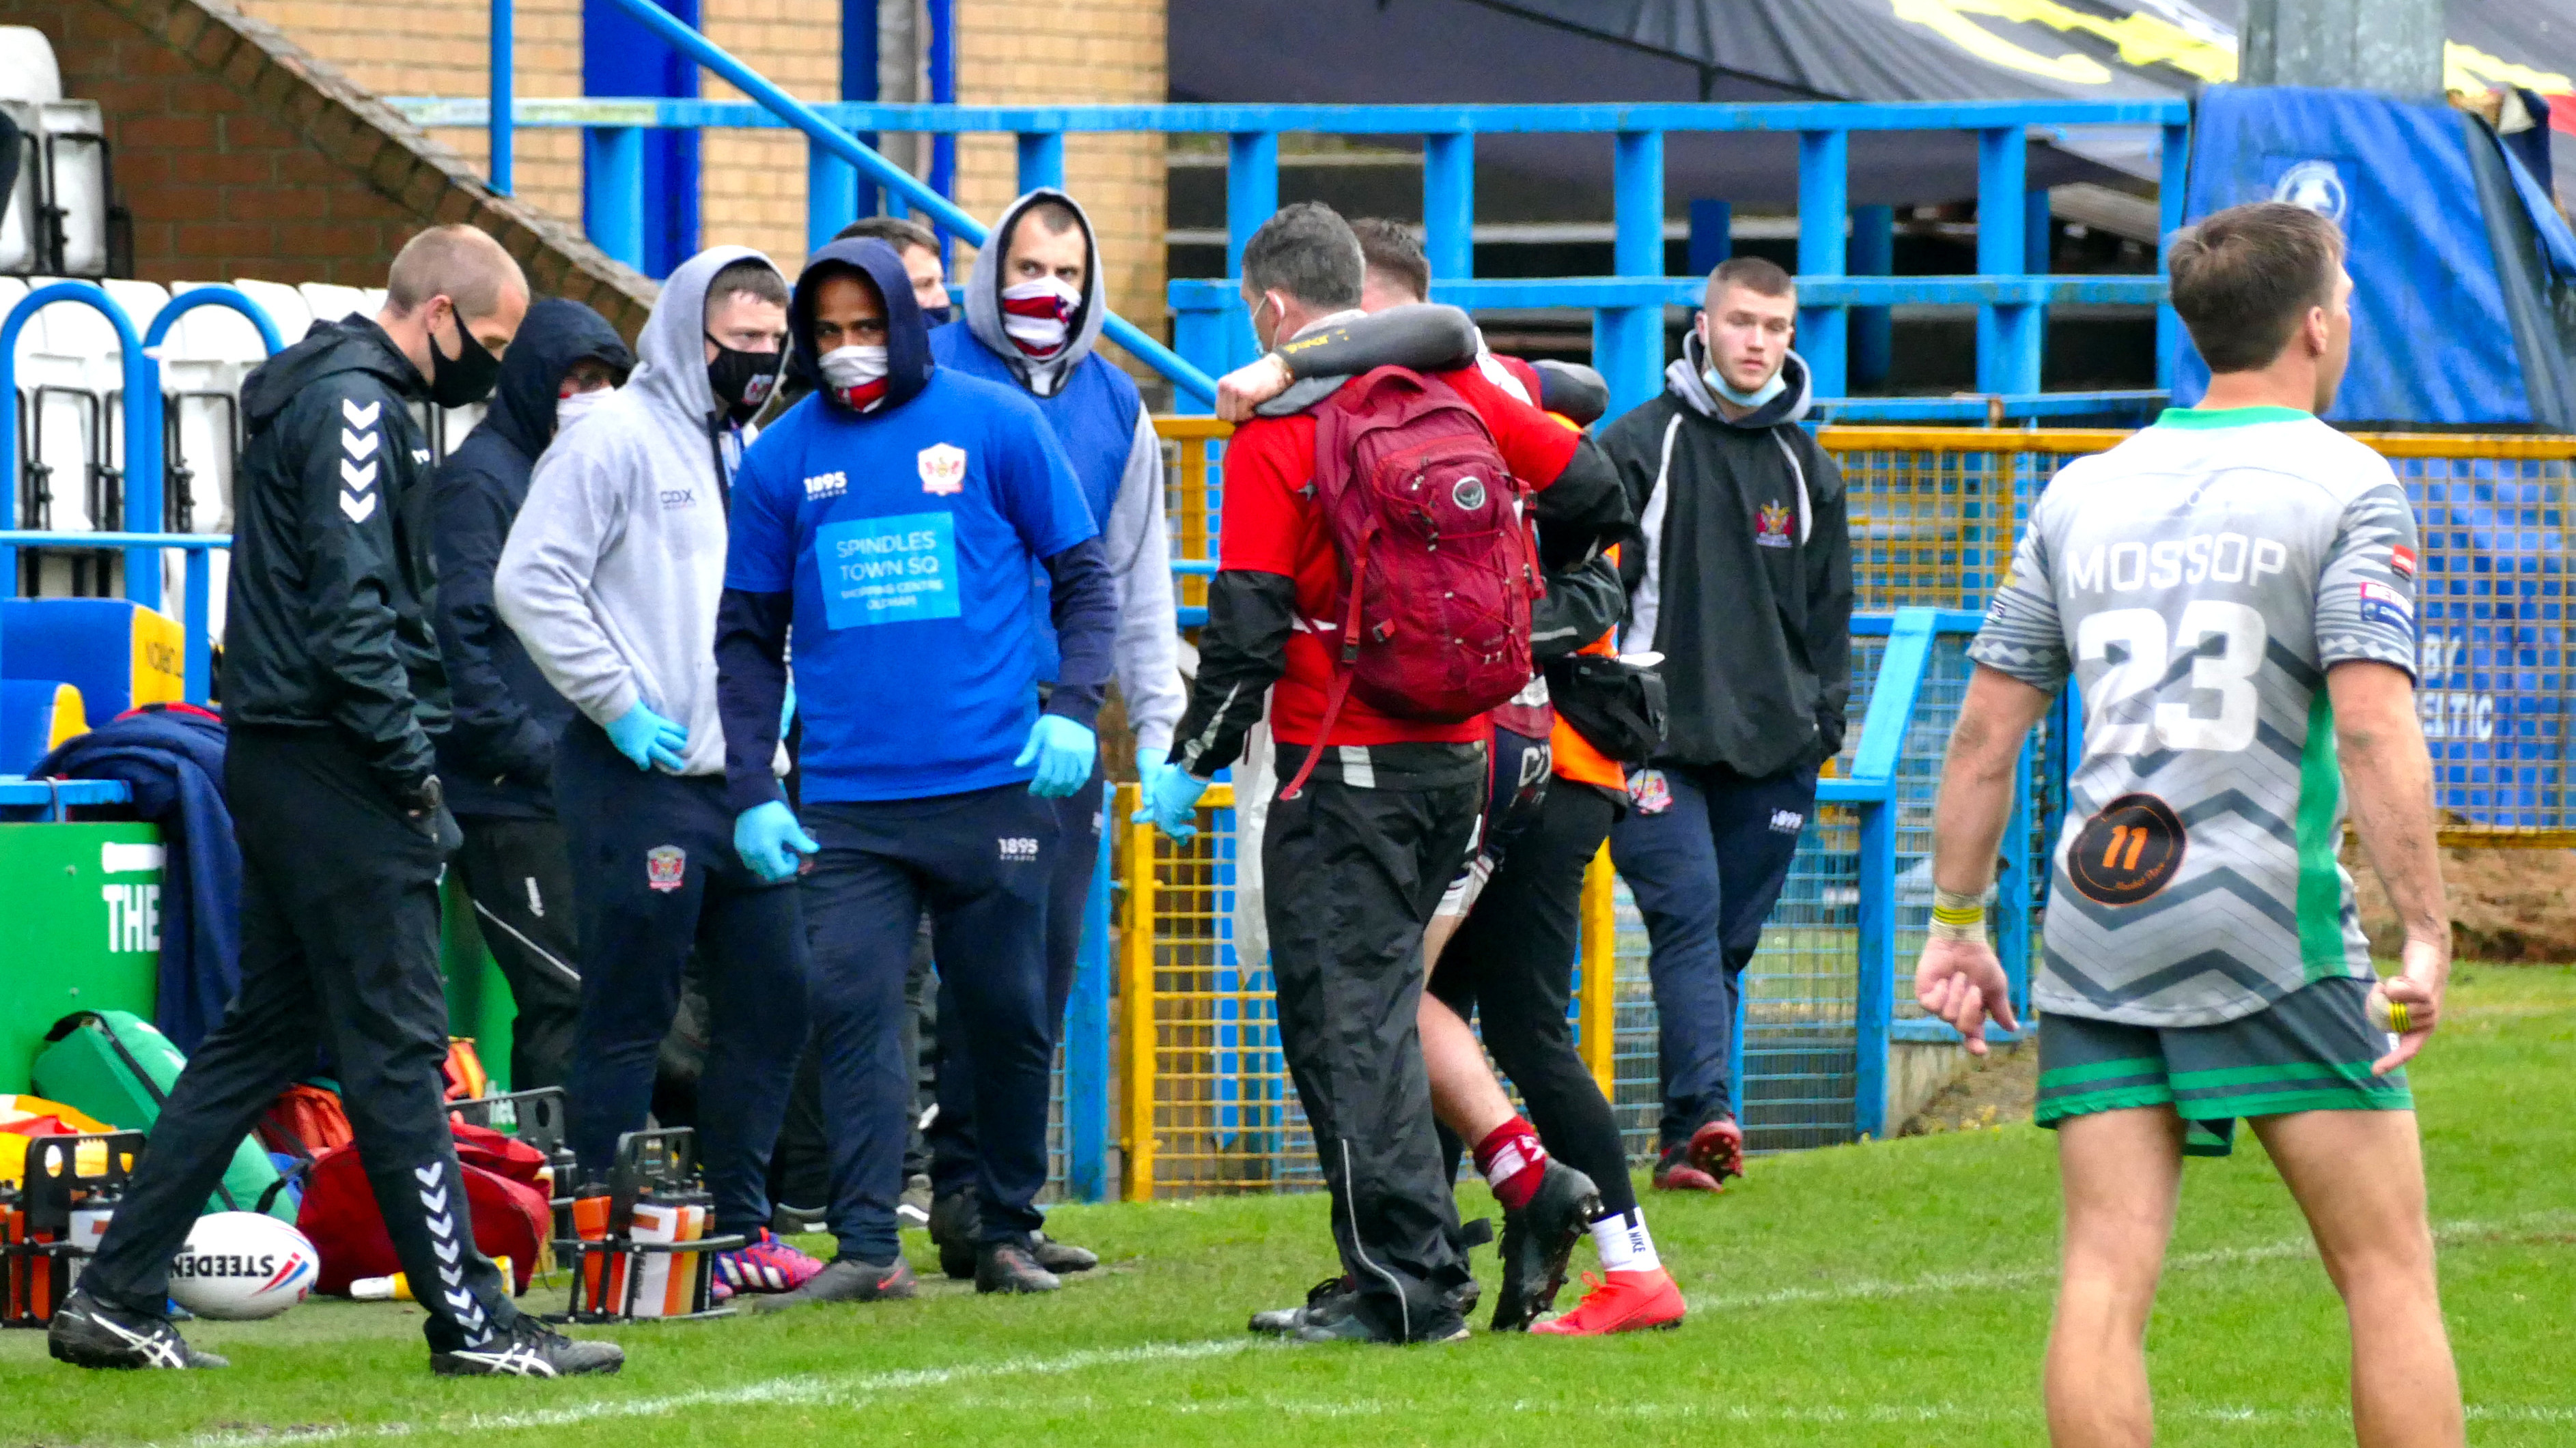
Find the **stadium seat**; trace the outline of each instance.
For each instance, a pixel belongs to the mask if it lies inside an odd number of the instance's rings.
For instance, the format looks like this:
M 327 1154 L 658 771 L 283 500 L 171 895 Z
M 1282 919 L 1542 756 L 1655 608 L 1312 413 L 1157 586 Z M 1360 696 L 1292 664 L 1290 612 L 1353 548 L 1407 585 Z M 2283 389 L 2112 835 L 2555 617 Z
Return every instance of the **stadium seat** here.
M 0 636 L 5 636 L 5 649 L 0 649 L 0 674 L 11 680 L 66 681 L 78 689 L 88 711 L 103 721 L 145 703 L 178 701 L 184 693 L 183 631 L 178 621 L 125 599 L 93 598 L 0 599 Z
M 283 344 L 290 346 L 304 337 L 315 320 L 311 308 L 297 288 L 284 284 L 237 278 L 234 285 L 267 312 Z
M 338 320 L 354 313 L 372 316 L 375 309 L 367 306 L 364 292 L 359 288 L 342 285 L 315 283 L 302 283 L 297 288 L 315 320 Z
M 59 680 L 0 680 L 0 777 L 25 774 L 53 748 L 88 730 L 80 689 Z
M 107 395 L 119 389 L 115 333 L 104 317 L 77 302 L 47 305 L 32 318 L 17 340 L 16 375 L 24 406 L 28 462 L 42 469 L 40 507 L 22 510 L 24 525 L 64 531 L 95 531 L 104 498 L 94 496 L 93 464 L 104 463 Z M 76 559 L 47 558 L 41 581 L 46 592 L 71 591 L 81 586 L 88 572 Z M 57 278 L 35 276 L 26 283 L 32 292 L 52 284 Z

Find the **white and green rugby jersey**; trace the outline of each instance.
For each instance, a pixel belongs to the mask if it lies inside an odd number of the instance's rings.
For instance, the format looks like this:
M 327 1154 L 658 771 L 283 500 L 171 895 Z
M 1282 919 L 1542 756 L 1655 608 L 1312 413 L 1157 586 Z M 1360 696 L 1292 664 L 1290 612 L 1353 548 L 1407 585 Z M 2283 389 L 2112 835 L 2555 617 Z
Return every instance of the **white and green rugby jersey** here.
M 2371 973 L 2349 876 L 2336 860 L 2345 809 L 2324 672 L 2335 663 L 2368 659 L 2415 672 L 2415 524 L 2404 492 L 2383 458 L 2302 411 L 2263 407 L 2167 413 L 2111 451 L 2070 463 L 2047 485 L 1970 654 L 1978 662 L 2050 691 L 2074 673 L 2083 703 L 2082 759 L 2072 775 L 2034 1000 L 2042 1011 L 2149 1026 L 2201 1026 L 2243 1017 L 2313 980 Z

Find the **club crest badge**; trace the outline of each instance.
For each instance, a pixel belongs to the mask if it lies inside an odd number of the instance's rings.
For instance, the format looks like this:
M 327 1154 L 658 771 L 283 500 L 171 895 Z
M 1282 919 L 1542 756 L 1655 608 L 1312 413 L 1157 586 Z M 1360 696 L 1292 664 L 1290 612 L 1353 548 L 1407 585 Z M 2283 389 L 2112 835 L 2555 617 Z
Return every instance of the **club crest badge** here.
M 1792 546 L 1792 516 L 1789 509 L 1779 502 L 1764 504 L 1757 512 L 1755 541 L 1758 546 L 1784 548 Z
M 675 892 L 681 888 L 685 880 L 686 856 L 683 848 L 673 845 L 666 845 L 650 849 L 646 855 L 648 887 L 656 892 L 665 893 Z
M 917 455 L 918 469 L 924 493 L 935 495 L 952 495 L 962 491 L 968 456 L 963 449 L 954 445 L 942 443 L 921 450 Z
M 1668 781 L 1663 771 L 1656 769 L 1646 769 L 1629 778 L 1628 789 L 1634 806 L 1640 815 L 1656 815 L 1666 812 L 1672 807 L 1673 798 Z

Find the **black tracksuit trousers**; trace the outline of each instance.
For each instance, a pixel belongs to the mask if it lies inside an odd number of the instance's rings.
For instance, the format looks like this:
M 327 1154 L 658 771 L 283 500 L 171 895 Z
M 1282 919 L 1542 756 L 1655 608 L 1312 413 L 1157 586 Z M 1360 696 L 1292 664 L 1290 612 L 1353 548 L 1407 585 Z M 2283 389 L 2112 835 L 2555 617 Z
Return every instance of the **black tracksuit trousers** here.
M 581 1004 L 577 924 L 567 837 L 558 820 L 469 815 L 459 819 L 465 842 L 453 863 L 474 908 L 481 934 L 511 990 L 515 1009 L 510 1062 L 512 1091 L 564 1085 L 573 1063 Z
M 1609 1102 L 1577 1053 L 1569 1016 L 1573 969 L 1578 955 L 1582 881 L 1616 819 L 1619 807 L 1600 789 L 1559 778 L 1550 781 L 1536 820 L 1512 839 L 1466 920 L 1449 942 L 1429 984 L 1431 992 L 1467 1020 L 1481 1016 L 1481 1038 L 1503 1073 L 1519 1091 L 1547 1151 L 1594 1179 L 1608 1212 L 1625 1212 L 1636 1205 L 1618 1126 Z
M 244 1138 L 287 1083 L 311 1066 L 318 1041 L 333 1047 L 346 1111 L 397 1256 L 428 1313 L 423 1330 L 435 1352 L 473 1346 L 516 1318 L 498 1270 L 476 1250 L 443 1099 L 448 1022 L 439 952 L 441 844 L 397 805 L 338 729 L 236 725 L 227 744 L 226 790 L 243 859 L 240 992 L 172 1087 L 131 1187 L 81 1282 L 113 1307 L 158 1314 L 164 1308 L 170 1263 Z
M 1344 1269 L 1358 1287 L 1362 1316 L 1387 1339 L 1422 1340 L 1456 1330 L 1457 1316 L 1448 1295 L 1467 1278 L 1455 1208 L 1437 1138 L 1416 1019 L 1423 983 L 1421 936 L 1444 890 L 1463 863 L 1484 802 L 1487 765 L 1484 745 L 1407 744 L 1334 750 L 1296 798 L 1278 798 L 1269 810 L 1263 843 L 1265 901 L 1282 1045 L 1330 1190 L 1333 1229 Z M 1283 745 L 1276 765 L 1282 783 L 1296 775 L 1305 751 Z

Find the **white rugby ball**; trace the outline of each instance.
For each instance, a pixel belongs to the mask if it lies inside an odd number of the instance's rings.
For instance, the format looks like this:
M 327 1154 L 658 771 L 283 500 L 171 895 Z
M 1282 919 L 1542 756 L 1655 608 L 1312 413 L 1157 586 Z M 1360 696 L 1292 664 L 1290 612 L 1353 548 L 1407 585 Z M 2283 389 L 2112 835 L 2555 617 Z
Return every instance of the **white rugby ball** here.
M 200 1317 L 221 1320 L 255 1320 L 273 1317 L 305 1299 L 318 1276 L 318 1252 L 294 1226 L 260 1213 L 233 1211 L 200 1216 L 170 1268 L 169 1295 L 183 1307 Z

